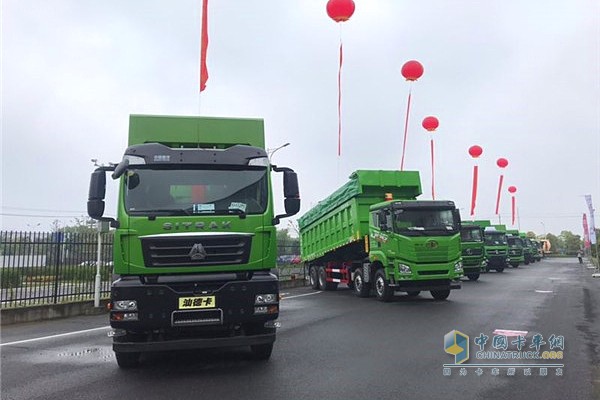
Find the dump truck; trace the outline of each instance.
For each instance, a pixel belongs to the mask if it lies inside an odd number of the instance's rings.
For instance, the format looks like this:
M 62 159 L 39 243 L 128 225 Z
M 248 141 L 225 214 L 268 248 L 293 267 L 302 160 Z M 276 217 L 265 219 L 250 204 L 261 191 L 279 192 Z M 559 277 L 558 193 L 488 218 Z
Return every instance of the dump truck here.
M 527 236 L 525 232 L 519 232 L 519 236 L 523 241 L 524 248 L 523 246 L 524 260 L 525 258 L 524 264 L 527 265 L 531 263 L 535 262 L 534 253 L 535 252 L 537 252 L 537 249 L 534 249 L 530 239 Z
M 531 239 L 535 251 L 534 256 L 535 261 L 541 261 L 541 260 L 544 256 L 542 247 L 542 243 L 540 240 L 536 239 Z
M 462 259 L 464 275 L 468 277 L 469 280 L 475 281 L 479 279 L 480 273 L 485 271 L 487 263 L 484 256 L 483 228 L 474 224 L 462 223 L 460 230 L 461 239 Z
M 92 173 L 87 207 L 89 216 L 100 221 L 108 221 L 114 229 L 114 281 L 111 286 L 109 314 L 113 347 L 118 365 L 124 369 L 138 366 L 142 352 L 239 346 L 249 346 L 256 359 L 269 359 L 273 348 L 279 312 L 279 290 L 277 277 L 269 272 L 276 266 L 276 226 L 281 219 L 299 212 L 300 200 L 296 173 L 288 168 L 271 165 L 265 148 L 264 123 L 262 119 L 246 119 L 169 116 L 131 115 L 129 123 L 129 144 L 120 163 L 99 167 Z M 117 182 L 119 190 L 116 218 L 104 216 L 106 172 Z M 274 215 L 271 172 L 282 172 L 285 213 Z
M 508 254 L 508 246 L 505 231 L 498 230 L 492 226 L 491 221 L 487 220 L 477 220 L 472 222 L 484 228 L 484 248 L 485 258 L 487 263 L 486 267 L 487 271 L 493 269 L 499 272 L 503 272 L 508 265 L 509 261 Z
M 523 251 L 524 247 L 524 241 L 520 238 L 518 230 L 506 230 L 509 249 L 509 263 L 513 268 L 517 268 L 520 264 L 524 264 L 525 260 Z
M 429 291 L 436 300 L 445 300 L 449 295 L 451 289 L 460 289 L 463 272 L 460 243 L 460 215 L 453 201 L 434 201 L 416 200 L 421 193 L 420 177 L 417 171 L 358 170 L 350 175 L 349 181 L 298 219 L 301 242 L 301 257 L 308 271 L 311 287 L 317 290 L 335 290 L 339 284 L 344 284 L 353 289 L 358 297 L 369 297 L 372 289 L 379 301 L 391 301 L 396 292 L 406 292 L 410 296 L 418 296 L 421 291 Z

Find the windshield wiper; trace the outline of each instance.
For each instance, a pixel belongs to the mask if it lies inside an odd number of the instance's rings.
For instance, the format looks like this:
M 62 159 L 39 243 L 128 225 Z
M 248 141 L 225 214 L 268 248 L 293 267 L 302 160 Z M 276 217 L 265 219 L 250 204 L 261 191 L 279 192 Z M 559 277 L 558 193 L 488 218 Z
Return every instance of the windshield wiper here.
M 241 220 L 246 218 L 246 212 L 240 209 L 236 208 L 229 208 L 231 209 L 226 209 L 214 210 L 215 214 L 237 214 Z

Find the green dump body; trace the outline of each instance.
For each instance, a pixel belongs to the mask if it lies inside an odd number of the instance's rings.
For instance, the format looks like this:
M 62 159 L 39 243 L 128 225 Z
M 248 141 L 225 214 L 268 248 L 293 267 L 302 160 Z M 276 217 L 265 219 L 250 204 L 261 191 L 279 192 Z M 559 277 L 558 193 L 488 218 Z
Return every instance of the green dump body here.
M 502 272 L 507 267 L 509 262 L 508 253 L 508 245 L 506 237 L 506 229 L 504 225 L 492 225 L 490 220 L 477 220 L 472 222 L 484 228 L 484 251 L 487 264 L 486 268 L 489 270 L 494 269 L 498 272 Z
M 369 209 L 371 205 L 382 202 L 385 198 L 385 193 L 391 193 L 394 199 L 412 200 L 421 194 L 421 189 L 419 173 L 415 171 L 407 171 L 403 172 L 393 171 L 358 170 L 353 173 L 348 182 L 324 200 L 320 202 L 298 220 L 301 236 L 301 252 L 303 261 L 310 261 L 320 258 L 332 251 L 354 242 L 363 241 L 364 237 L 369 235 Z

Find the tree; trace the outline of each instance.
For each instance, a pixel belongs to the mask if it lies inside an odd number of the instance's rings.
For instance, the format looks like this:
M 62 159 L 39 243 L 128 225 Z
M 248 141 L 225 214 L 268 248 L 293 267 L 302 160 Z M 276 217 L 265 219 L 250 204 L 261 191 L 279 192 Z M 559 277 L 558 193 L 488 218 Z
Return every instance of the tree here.
M 277 229 L 277 233 L 276 237 L 277 239 L 278 255 L 295 255 L 299 254 L 299 238 L 290 236 L 288 229 Z
M 526 233 L 526 237 L 531 239 L 535 239 L 537 236 L 533 231 L 529 231 Z
M 546 236 L 546 238 L 550 243 L 550 251 L 554 253 L 558 253 L 559 251 L 559 241 L 558 237 L 550 233 L 549 232 Z
M 565 254 L 571 255 L 575 255 L 580 248 L 581 250 L 582 244 L 581 235 L 576 235 L 569 231 L 562 231 L 558 238 L 559 240 L 559 245 L 563 250 Z

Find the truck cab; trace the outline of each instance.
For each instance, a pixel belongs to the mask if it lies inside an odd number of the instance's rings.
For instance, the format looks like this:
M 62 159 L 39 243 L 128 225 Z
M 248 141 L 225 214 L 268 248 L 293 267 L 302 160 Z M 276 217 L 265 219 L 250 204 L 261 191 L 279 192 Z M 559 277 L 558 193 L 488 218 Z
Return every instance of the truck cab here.
M 523 240 L 519 236 L 518 230 L 507 230 L 507 238 L 509 249 L 509 262 L 512 267 L 516 268 L 525 261 L 524 254 L 524 244 Z
M 460 232 L 462 255 L 462 260 L 464 273 L 469 279 L 474 281 L 479 279 L 481 272 L 484 272 L 487 263 L 484 258 L 484 239 L 483 230 L 480 226 L 472 224 L 461 224 Z

